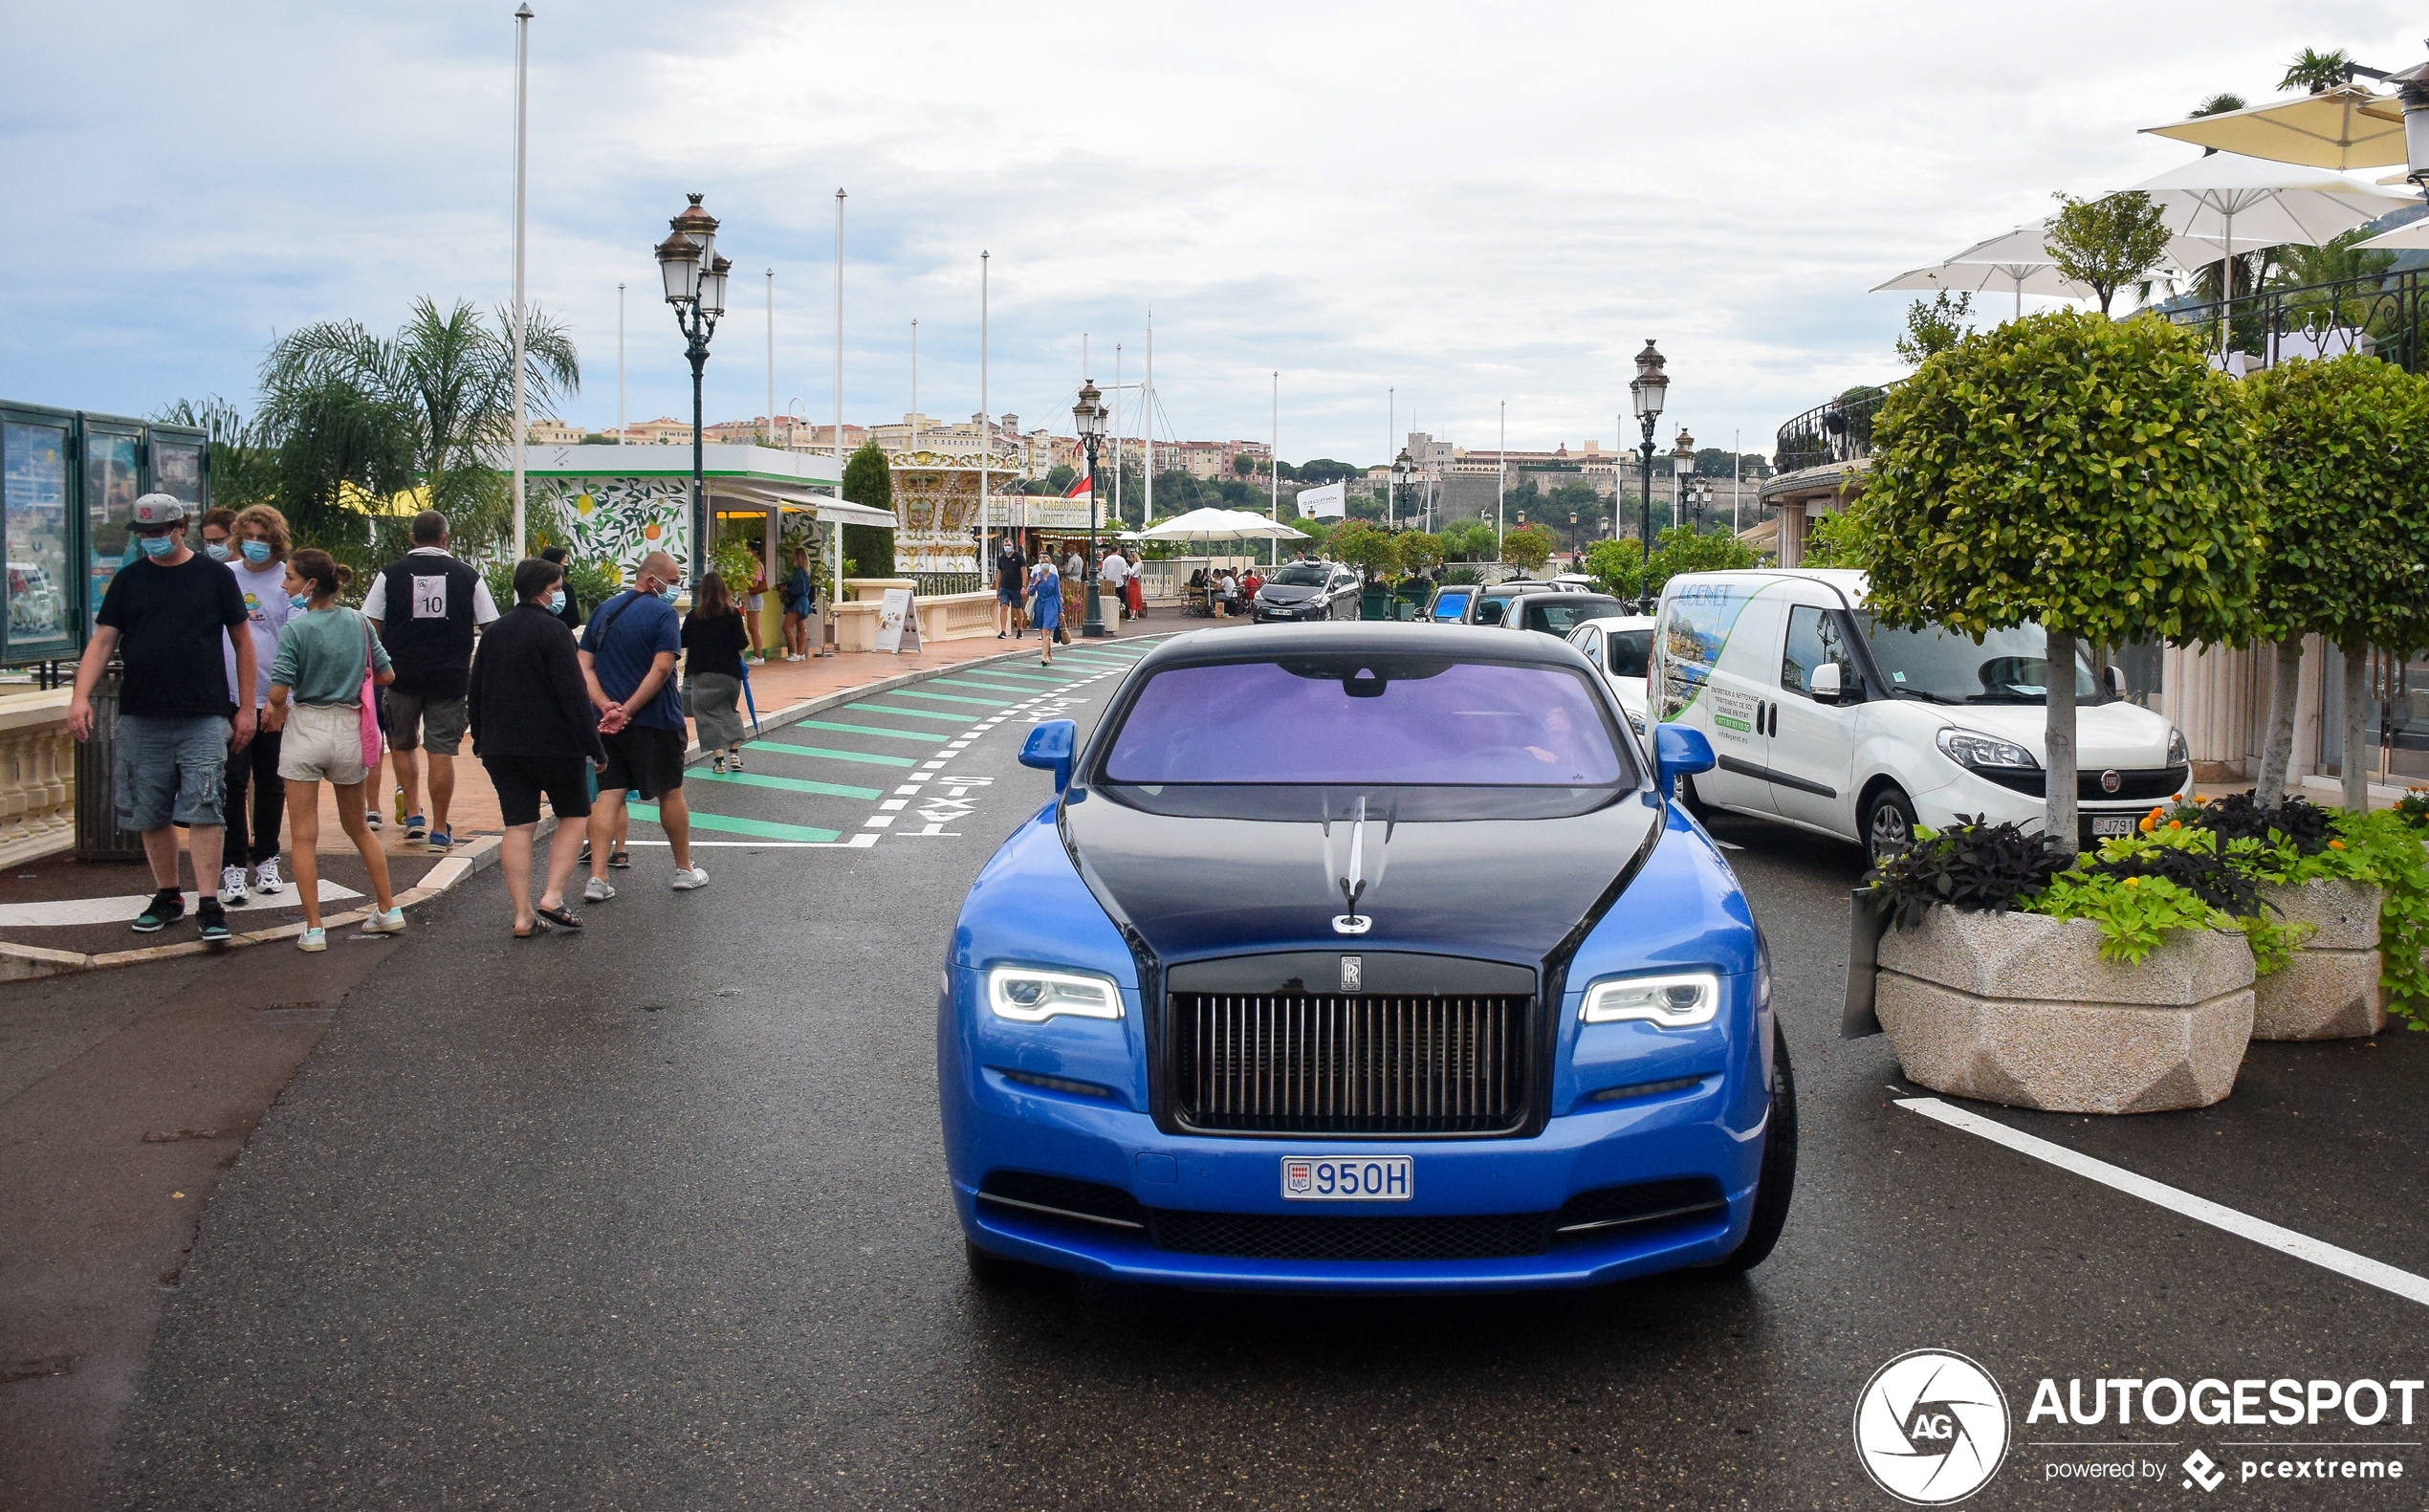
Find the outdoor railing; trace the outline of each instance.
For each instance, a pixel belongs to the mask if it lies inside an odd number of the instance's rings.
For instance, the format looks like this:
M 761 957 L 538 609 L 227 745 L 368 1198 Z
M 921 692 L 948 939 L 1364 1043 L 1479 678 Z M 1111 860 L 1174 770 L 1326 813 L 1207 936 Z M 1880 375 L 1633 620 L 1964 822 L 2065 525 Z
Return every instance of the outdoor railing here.
M 977 572 L 914 572 L 908 575 L 914 582 L 916 595 L 922 599 L 950 595 L 978 592 L 987 586 L 985 576 Z
M 2199 329 L 2211 350 L 2218 349 L 2221 314 L 2228 316 L 2228 349 L 2263 365 L 2292 358 L 2374 355 L 2417 374 L 2429 365 L 2429 270 L 2415 269 L 2287 288 L 2265 288 L 2232 299 L 2164 307 L 2159 311 L 2171 321 Z
M 1871 455 L 1872 420 L 1890 388 L 1878 386 L 1856 387 L 1790 420 L 1778 430 L 1775 462 L 1781 473 L 1820 466 L 1849 463 Z

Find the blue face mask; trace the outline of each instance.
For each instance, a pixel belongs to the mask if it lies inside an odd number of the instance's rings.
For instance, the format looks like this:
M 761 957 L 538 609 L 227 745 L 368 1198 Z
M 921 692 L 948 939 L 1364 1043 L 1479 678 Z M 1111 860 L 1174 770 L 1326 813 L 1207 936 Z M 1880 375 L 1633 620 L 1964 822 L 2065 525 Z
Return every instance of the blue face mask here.
M 288 599 L 292 606 L 297 610 L 308 610 L 312 600 L 309 594 L 291 594 Z
M 170 555 L 175 550 L 175 542 L 172 537 L 141 537 L 139 540 L 140 547 L 147 558 L 159 559 Z
M 247 561 L 257 566 L 267 562 L 271 556 L 271 545 L 265 541 L 248 539 L 240 543 L 241 553 Z
M 563 609 L 567 601 L 566 591 L 560 587 L 553 591 L 548 606 L 552 612 L 558 612 Z
M 656 596 L 667 602 L 673 602 L 677 596 L 676 587 L 672 584 L 662 585 Z
M 226 561 L 230 558 L 230 551 L 225 542 L 209 542 L 205 545 L 204 550 L 207 557 L 215 561 Z

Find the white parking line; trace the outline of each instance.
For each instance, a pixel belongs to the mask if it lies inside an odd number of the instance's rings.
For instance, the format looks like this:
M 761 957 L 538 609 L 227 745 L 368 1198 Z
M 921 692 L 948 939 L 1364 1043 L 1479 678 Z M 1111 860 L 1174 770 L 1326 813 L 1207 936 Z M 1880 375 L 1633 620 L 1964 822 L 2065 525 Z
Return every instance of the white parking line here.
M 2429 1280 L 2212 1202 L 1932 1098 L 1898 1099 L 1896 1105 L 1948 1126 L 1974 1134 L 2193 1219 L 2425 1305 L 2429 1305 Z

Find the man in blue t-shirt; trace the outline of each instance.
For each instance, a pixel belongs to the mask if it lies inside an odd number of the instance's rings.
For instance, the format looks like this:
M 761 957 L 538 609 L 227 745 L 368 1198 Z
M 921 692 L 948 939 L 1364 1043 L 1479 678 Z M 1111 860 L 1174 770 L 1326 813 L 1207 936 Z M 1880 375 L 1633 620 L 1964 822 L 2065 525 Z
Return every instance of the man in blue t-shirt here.
M 680 621 L 670 600 L 681 574 L 669 554 L 654 551 L 640 564 L 634 585 L 593 609 L 580 641 L 579 656 L 607 756 L 600 777 L 601 795 L 588 819 L 593 872 L 583 893 L 587 902 L 603 902 L 616 894 L 604 876 L 614 835 L 624 820 L 627 790 L 659 803 L 659 822 L 667 835 L 674 860 L 673 890 L 691 890 L 706 885 L 706 871 L 691 865 L 688 811 L 681 789 L 688 735 L 674 674 L 681 645 Z

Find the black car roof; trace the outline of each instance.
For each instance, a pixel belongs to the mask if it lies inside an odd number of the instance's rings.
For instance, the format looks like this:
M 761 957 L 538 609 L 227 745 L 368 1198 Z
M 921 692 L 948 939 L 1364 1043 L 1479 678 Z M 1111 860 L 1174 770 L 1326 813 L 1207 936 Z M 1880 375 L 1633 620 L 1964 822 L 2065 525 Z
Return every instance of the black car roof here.
M 1422 654 L 1482 663 L 1535 663 L 1573 668 L 1591 665 L 1563 638 L 1543 635 L 1479 635 L 1473 626 L 1452 624 L 1363 622 L 1355 623 L 1266 625 L 1191 631 L 1159 645 L 1138 663 L 1143 669 L 1258 660 L 1297 654 Z

